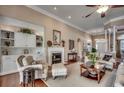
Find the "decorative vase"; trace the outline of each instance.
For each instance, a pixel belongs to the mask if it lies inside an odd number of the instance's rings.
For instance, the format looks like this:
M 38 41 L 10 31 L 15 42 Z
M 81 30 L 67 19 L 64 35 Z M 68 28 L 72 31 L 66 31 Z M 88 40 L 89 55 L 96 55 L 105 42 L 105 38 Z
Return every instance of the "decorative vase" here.
M 65 47 L 65 41 L 63 40 L 60 42 L 62 43 L 62 47 Z
M 10 38 L 10 32 L 6 32 L 6 38 Z
M 6 46 L 10 46 L 10 41 L 6 41 L 5 44 Z
M 4 55 L 8 55 L 8 50 L 6 49 L 2 51 L 3 56 Z

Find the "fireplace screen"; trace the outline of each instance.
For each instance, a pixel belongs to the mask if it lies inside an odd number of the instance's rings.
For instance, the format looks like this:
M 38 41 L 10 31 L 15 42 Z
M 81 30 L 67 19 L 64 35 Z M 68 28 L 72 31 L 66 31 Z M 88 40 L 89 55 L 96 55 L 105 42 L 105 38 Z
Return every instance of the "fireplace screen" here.
M 62 59 L 62 57 L 61 53 L 52 53 L 52 64 L 61 63 Z

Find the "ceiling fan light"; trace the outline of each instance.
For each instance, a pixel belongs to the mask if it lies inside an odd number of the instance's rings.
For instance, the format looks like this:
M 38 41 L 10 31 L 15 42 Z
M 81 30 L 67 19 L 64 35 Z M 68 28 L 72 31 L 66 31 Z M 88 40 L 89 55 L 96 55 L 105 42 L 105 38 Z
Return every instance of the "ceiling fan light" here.
M 101 13 L 99 14 L 106 12 L 109 8 L 109 6 L 100 6 L 98 10 L 97 9 L 97 13 Z

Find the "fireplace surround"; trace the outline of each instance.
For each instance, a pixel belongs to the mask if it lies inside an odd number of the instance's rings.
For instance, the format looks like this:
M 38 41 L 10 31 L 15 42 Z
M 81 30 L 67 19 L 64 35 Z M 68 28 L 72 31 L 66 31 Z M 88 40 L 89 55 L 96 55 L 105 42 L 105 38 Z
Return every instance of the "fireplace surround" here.
M 57 53 L 52 53 L 52 64 L 61 63 L 62 59 L 62 55 L 60 51 L 60 54 L 59 52 Z
M 48 63 L 51 67 L 52 64 L 61 63 L 65 64 L 64 59 L 64 48 L 62 47 L 49 47 L 48 50 Z

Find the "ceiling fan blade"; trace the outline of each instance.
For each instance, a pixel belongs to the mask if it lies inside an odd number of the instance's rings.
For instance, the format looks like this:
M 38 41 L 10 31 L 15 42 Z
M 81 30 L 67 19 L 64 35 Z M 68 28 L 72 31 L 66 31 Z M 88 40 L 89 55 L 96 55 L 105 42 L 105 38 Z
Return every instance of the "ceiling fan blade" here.
M 92 15 L 94 12 L 91 13 L 85 16 L 85 18 L 86 18 Z
M 111 5 L 111 8 L 117 8 L 124 7 L 124 5 Z
M 95 11 L 96 13 L 97 8 L 96 10 L 86 15 L 85 18 L 87 18 L 93 14 Z
M 85 5 L 88 7 L 96 7 L 98 5 Z

